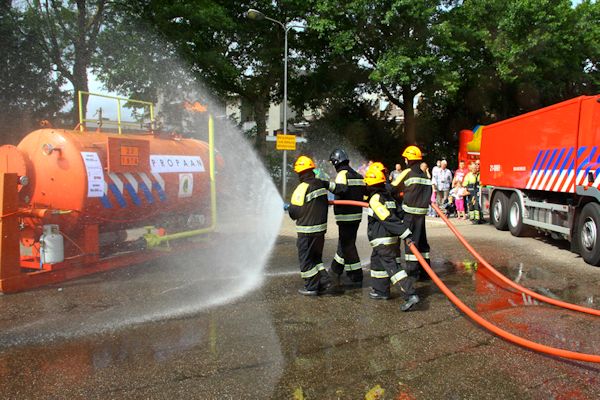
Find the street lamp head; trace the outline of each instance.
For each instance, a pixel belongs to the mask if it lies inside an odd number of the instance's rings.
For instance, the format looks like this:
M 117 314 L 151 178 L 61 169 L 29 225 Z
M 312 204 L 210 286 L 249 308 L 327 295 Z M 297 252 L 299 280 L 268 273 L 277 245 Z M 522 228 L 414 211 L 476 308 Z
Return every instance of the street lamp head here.
M 245 14 L 246 18 L 254 20 L 261 20 L 265 19 L 265 15 L 261 12 L 255 9 L 248 9 L 248 10 Z

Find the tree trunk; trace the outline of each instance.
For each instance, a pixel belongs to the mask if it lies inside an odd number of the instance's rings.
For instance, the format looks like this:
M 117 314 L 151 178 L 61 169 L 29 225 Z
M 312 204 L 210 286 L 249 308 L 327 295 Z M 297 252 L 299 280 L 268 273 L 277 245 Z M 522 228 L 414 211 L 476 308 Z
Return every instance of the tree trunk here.
M 260 157 L 264 159 L 266 155 L 266 108 L 265 103 L 262 98 L 254 99 L 253 104 L 254 117 L 256 122 L 257 132 L 255 146 Z
M 73 101 L 72 118 L 73 124 L 79 123 L 79 99 L 78 95 L 80 90 L 86 92 L 89 90 L 88 85 L 88 79 L 85 66 L 83 68 L 83 72 L 77 70 L 82 68 L 74 68 L 74 78 L 72 83 L 74 88 Z M 81 105 L 83 118 L 85 119 L 87 112 L 87 105 L 89 97 L 88 95 L 82 96 L 82 101 Z
M 404 131 L 406 143 L 408 145 L 416 144 L 416 125 L 414 108 L 413 104 L 414 100 L 414 94 L 412 90 L 408 87 L 403 87 L 402 94 L 403 92 L 403 107 L 402 107 L 404 114 Z

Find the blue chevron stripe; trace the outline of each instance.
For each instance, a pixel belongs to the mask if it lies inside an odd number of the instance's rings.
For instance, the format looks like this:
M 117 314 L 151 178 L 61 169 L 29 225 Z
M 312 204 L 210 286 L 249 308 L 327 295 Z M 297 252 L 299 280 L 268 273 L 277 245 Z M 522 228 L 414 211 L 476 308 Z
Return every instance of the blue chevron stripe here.
M 563 163 L 560 168 L 561 171 L 564 170 L 566 165 L 569 161 L 571 157 L 574 150 L 574 149 L 575 148 L 571 147 L 566 157 L 565 158 Z
M 159 196 L 160 201 L 163 202 L 167 200 L 166 195 L 162 188 L 161 187 L 157 182 L 153 182 L 153 190 L 154 188 L 157 192 Z
M 109 199 L 107 195 L 105 193 L 100 199 L 101 202 L 104 207 L 105 208 L 109 209 L 112 208 L 112 204 L 111 204 Z
M 566 149 L 564 148 L 563 147 L 560 151 L 558 158 L 557 158 L 555 163 L 551 169 L 554 171 L 558 170 L 557 169 L 557 167 L 561 160 L 564 154 Z
M 149 204 L 153 204 L 154 203 L 154 199 L 152 193 L 145 183 L 142 181 L 140 184 L 140 188 L 141 188 L 147 201 Z
M 141 206 L 141 201 L 134 189 L 132 185 L 129 183 L 125 183 L 124 186 L 125 189 L 129 194 L 133 202 L 136 206 Z
M 536 170 L 538 165 L 538 163 L 543 152 L 543 150 L 540 150 L 537 155 L 536 159 L 535 159 L 532 170 Z
M 112 192 L 121 208 L 126 208 L 127 204 L 122 194 L 114 183 L 110 183 L 108 186 L 111 192 Z

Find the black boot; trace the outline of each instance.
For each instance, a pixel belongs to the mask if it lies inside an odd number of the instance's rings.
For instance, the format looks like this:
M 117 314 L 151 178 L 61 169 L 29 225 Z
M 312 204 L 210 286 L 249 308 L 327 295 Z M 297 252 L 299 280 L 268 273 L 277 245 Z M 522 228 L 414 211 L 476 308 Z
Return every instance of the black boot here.
M 419 297 L 415 294 L 416 295 L 410 295 L 408 299 L 401 307 L 401 311 L 405 312 L 410 310 L 413 306 L 420 302 L 420 301 Z

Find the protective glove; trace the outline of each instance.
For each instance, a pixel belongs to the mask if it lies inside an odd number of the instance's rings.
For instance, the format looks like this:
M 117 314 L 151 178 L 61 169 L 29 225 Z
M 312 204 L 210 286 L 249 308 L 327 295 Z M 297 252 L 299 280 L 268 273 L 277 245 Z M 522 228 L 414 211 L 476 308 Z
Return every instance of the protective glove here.
M 284 202 L 283 206 L 283 210 L 286 211 L 288 211 L 290 207 L 291 204 L 286 202 Z
M 409 235 L 406 239 L 405 237 L 405 242 L 408 247 L 410 247 L 411 244 L 414 244 L 414 242 L 412 238 L 412 235 Z

